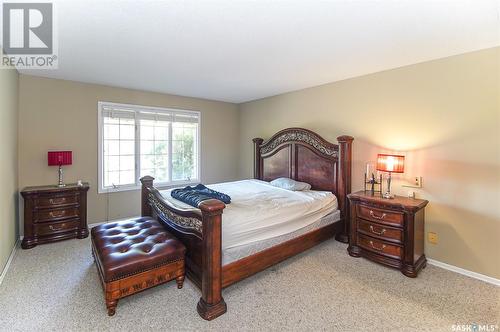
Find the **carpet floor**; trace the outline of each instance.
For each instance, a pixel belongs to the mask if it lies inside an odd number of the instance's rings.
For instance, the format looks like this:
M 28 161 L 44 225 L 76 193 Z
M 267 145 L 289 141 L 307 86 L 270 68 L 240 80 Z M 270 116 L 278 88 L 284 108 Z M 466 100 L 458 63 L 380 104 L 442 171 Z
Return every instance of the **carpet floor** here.
M 432 266 L 425 268 L 416 279 L 406 278 L 399 272 L 359 258 L 347 256 L 345 244 L 331 240 L 224 290 L 223 295 L 228 306 L 228 313 L 210 322 L 204 321 L 197 315 L 196 306 L 200 293 L 188 280 L 182 290 L 177 289 L 174 281 L 120 300 L 115 317 L 107 317 L 102 291 L 90 251 L 89 238 L 82 240 L 73 240 L 38 246 L 30 250 L 18 250 L 10 268 L 0 288 L 0 330 L 108 331 L 186 330 L 260 331 L 293 330 L 378 331 L 452 331 L 453 325 L 484 324 L 500 324 L 500 288 L 492 285 Z

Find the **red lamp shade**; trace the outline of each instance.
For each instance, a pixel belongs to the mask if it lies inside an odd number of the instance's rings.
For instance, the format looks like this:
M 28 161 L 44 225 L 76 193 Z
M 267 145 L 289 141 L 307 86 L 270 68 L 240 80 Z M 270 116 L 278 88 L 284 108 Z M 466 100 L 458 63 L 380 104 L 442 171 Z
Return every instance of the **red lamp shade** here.
M 404 159 L 405 157 L 401 155 L 378 154 L 377 159 L 377 170 L 387 172 L 399 173 L 403 173 L 404 171 Z
M 72 163 L 72 151 L 49 151 L 48 154 L 48 166 L 54 166 L 71 165 Z

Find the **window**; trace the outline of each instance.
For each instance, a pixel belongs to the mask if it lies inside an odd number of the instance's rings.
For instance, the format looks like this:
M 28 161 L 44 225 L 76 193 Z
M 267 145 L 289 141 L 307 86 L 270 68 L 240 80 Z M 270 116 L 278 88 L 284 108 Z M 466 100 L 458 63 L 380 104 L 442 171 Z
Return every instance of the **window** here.
M 99 192 L 107 192 L 111 190 L 128 190 L 140 188 L 140 177 L 147 175 L 154 176 L 156 184 L 165 186 L 196 182 L 200 180 L 200 151 L 200 113 L 195 111 L 188 111 L 102 102 L 98 102 L 99 122 Z

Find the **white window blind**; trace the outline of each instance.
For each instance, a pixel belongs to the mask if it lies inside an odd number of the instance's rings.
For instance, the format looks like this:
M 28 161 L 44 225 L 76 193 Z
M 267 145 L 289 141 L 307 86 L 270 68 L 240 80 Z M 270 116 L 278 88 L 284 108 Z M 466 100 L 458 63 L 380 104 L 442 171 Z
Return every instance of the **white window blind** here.
M 200 113 L 195 111 L 188 111 L 99 102 L 99 186 L 100 192 L 105 192 L 111 189 L 118 190 L 136 189 L 140 186 L 140 177 L 147 175 L 155 177 L 155 184 L 164 185 L 198 182 L 200 171 L 200 137 L 199 133 L 200 121 Z

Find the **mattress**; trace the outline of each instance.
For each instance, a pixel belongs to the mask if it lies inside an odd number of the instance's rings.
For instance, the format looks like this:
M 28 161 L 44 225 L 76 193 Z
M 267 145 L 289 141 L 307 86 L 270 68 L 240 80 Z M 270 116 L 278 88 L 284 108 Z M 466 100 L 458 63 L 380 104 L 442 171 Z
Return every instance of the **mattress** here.
M 340 210 L 335 210 L 335 211 L 311 224 L 293 232 L 287 234 L 261 241 L 228 249 L 223 250 L 222 255 L 222 265 L 226 265 L 243 258 L 247 257 L 285 242 L 301 236 L 305 234 L 326 226 L 340 221 Z
M 210 188 L 228 194 L 232 200 L 223 211 L 222 222 L 222 249 L 226 250 L 275 238 L 295 232 L 317 222 L 338 209 L 337 199 L 331 192 L 310 190 L 306 191 L 291 191 L 275 187 L 264 181 L 253 179 L 207 185 Z M 196 209 L 171 197 L 170 190 L 161 191 L 163 198 L 179 208 Z

